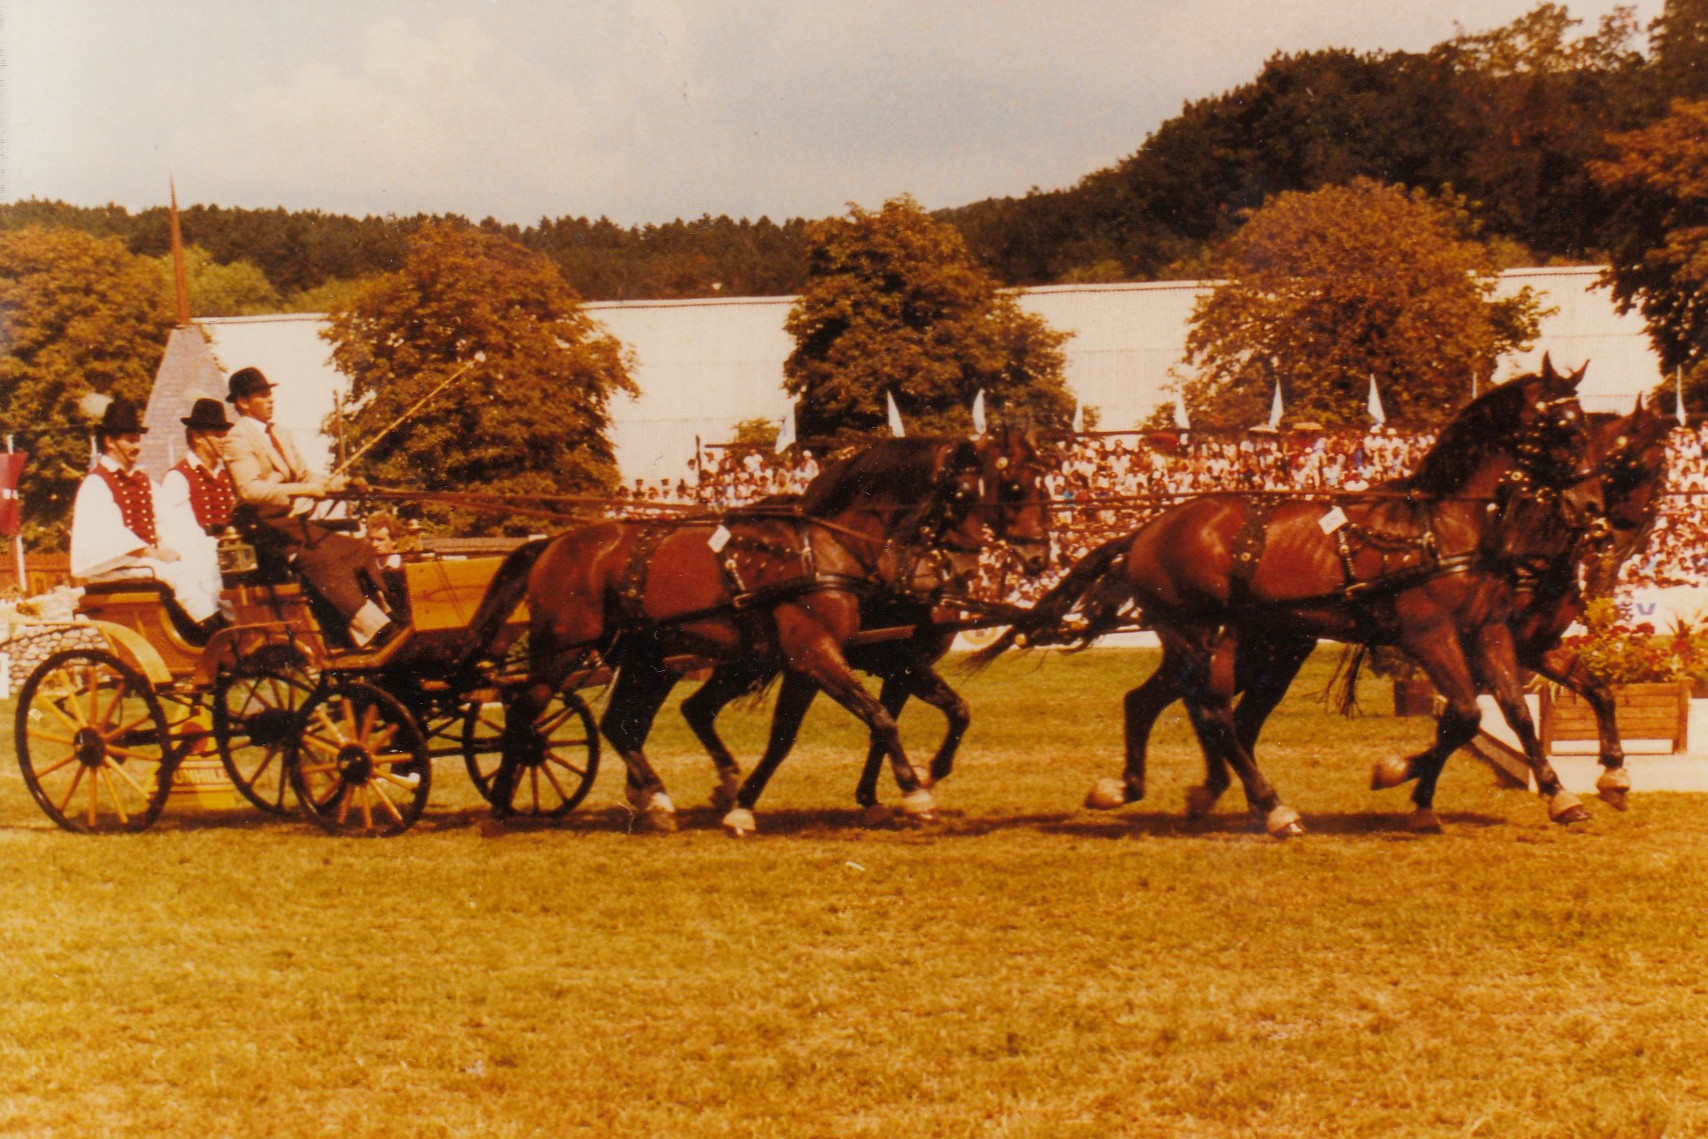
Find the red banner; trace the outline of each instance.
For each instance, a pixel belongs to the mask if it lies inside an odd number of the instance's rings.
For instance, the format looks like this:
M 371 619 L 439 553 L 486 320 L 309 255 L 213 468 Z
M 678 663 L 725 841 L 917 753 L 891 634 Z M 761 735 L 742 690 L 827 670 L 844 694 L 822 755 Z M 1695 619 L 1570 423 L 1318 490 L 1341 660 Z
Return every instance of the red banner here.
M 21 502 L 18 488 L 20 476 L 29 455 L 23 452 L 0 452 L 0 535 L 11 537 L 19 535 L 21 527 Z

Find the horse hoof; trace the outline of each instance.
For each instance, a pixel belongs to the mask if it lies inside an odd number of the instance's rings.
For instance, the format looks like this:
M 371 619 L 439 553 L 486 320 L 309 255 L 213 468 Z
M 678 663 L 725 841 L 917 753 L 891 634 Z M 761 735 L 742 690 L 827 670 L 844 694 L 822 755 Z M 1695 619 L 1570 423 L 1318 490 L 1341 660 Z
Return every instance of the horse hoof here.
M 921 788 L 903 797 L 901 801 L 901 809 L 908 818 L 923 821 L 932 819 L 935 803 L 930 791 Z
M 1407 821 L 1407 831 L 1416 834 L 1443 834 L 1443 827 L 1439 818 L 1433 810 L 1428 808 L 1419 808 L 1410 815 Z
M 1599 797 L 1615 809 L 1623 811 L 1627 808 L 1627 795 L 1631 786 L 1629 774 L 1623 767 L 1607 769 L 1597 782 L 1596 790 Z
M 1186 814 L 1189 819 L 1196 820 L 1206 817 L 1213 809 L 1218 796 L 1207 787 L 1199 785 L 1190 787 L 1186 790 Z
M 912 769 L 918 782 L 923 789 L 929 790 L 935 786 L 936 779 L 928 769 L 921 768 L 913 765 Z
M 641 828 L 656 833 L 674 833 L 677 829 L 676 813 L 673 803 L 667 794 L 661 791 L 647 797 L 644 806 L 638 812 Z M 631 795 L 630 799 L 632 804 L 638 796 Z
M 892 816 L 891 810 L 880 803 L 872 803 L 863 809 L 862 820 L 865 826 L 872 827 L 885 826 L 890 823 Z
M 1085 797 L 1084 806 L 1089 809 L 1102 811 L 1113 810 L 1124 806 L 1127 801 L 1124 784 L 1119 780 L 1112 778 L 1102 778 L 1095 783 Z
M 1588 821 L 1590 815 L 1573 793 L 1562 789 L 1554 794 L 1549 801 L 1549 817 L 1551 821 L 1561 824 L 1570 824 Z
M 1371 790 L 1379 790 L 1392 788 L 1401 785 L 1411 778 L 1410 764 L 1404 759 L 1390 758 L 1379 762 L 1373 767 L 1370 784 Z
M 722 827 L 731 838 L 744 838 L 756 834 L 756 820 L 751 811 L 738 807 L 727 811 L 722 820 Z
M 1267 832 L 1276 839 L 1283 839 L 1303 836 L 1307 833 L 1296 810 L 1282 803 L 1273 809 L 1266 815 L 1265 824 Z

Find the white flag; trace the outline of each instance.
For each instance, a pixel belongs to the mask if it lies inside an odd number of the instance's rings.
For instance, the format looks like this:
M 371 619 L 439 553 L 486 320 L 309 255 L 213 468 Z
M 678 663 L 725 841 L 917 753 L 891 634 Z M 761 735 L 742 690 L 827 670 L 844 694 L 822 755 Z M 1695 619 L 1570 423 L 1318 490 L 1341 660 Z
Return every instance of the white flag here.
M 1381 427 L 1385 422 L 1385 414 L 1373 372 L 1370 376 L 1370 385 L 1367 406 L 1369 414 L 1376 425 Z
M 1283 403 L 1281 387 L 1277 378 L 1268 424 L 1270 428 L 1277 428 L 1283 416 Z
M 985 392 L 981 388 L 976 396 L 971 409 L 972 421 L 975 433 L 980 436 L 984 435 L 986 430 L 985 397 Z
M 1682 393 L 1682 368 L 1680 365 L 1675 372 L 1675 419 L 1682 426 L 1686 421 L 1686 413 Z
M 893 436 L 898 438 L 905 437 L 905 429 L 897 406 L 891 392 L 886 392 L 888 424 Z
M 1181 430 L 1190 430 L 1190 423 L 1188 413 L 1186 409 L 1184 398 L 1174 402 L 1174 426 Z
M 1084 418 L 1082 405 L 1076 400 L 1072 423 L 1072 430 L 1076 433 L 1081 433 L 1084 429 Z
M 796 443 L 797 438 L 796 421 L 797 406 L 792 402 L 790 407 L 784 417 L 775 444 L 774 451 L 779 454 Z

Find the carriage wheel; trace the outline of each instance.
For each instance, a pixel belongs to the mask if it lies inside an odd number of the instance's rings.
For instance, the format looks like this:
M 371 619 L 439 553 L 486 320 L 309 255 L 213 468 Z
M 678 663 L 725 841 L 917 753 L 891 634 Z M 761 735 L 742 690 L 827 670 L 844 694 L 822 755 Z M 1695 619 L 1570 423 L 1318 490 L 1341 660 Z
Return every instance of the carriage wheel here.
M 302 710 L 288 773 L 297 795 L 316 820 L 331 833 L 384 838 L 404 832 L 416 822 L 425 807 L 430 792 L 431 766 L 426 740 L 414 715 L 394 696 L 366 682 L 352 682 L 313 698 Z
M 512 813 L 526 817 L 559 817 L 574 809 L 589 793 L 598 770 L 599 740 L 593 717 L 585 702 L 572 691 L 557 694 L 535 720 L 521 755 L 517 757 L 518 771 L 511 802 Z M 493 782 L 503 762 L 502 752 L 508 704 L 471 704 L 463 723 L 463 751 L 468 774 L 482 797 L 490 803 Z
M 109 653 L 97 650 L 66 650 L 49 657 L 25 682 L 18 699 L 15 728 L 17 758 L 27 787 L 41 808 L 58 826 L 77 833 L 136 832 L 151 826 L 165 805 L 178 756 L 171 746 L 168 724 L 150 681 Z
M 248 801 L 264 812 L 281 815 L 289 812 L 290 781 L 287 772 L 291 741 L 297 730 L 299 711 L 314 692 L 314 685 L 299 671 L 219 677 L 213 696 L 213 723 L 221 760 L 231 780 Z

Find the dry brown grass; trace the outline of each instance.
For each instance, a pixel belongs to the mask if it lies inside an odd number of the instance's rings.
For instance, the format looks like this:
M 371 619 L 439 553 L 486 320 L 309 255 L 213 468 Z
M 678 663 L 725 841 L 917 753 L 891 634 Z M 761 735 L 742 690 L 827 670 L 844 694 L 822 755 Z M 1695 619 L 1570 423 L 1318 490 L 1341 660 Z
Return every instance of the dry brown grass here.
M 1010 660 L 964 686 L 978 719 L 933 829 L 863 829 L 850 803 L 860 739 L 835 709 L 815 709 L 802 747 L 762 805 L 758 840 L 729 842 L 704 806 L 710 769 L 667 709 L 656 749 L 688 823 L 672 838 L 624 834 L 615 770 L 567 823 L 487 835 L 462 772 L 442 764 L 432 808 L 414 833 L 381 843 L 330 839 L 305 823 L 268 821 L 246 812 L 193 818 L 174 808 L 146 836 L 88 839 L 57 832 L 36 812 L 9 761 L 0 775 L 5 924 L 0 930 L 0 1135 L 177 1135 L 1298 1136 L 1678 1136 L 1708 1133 L 1708 805 L 1700 796 L 1649 794 L 1572 831 L 1550 826 L 1534 797 L 1498 789 L 1474 762 L 1456 758 L 1438 796 L 1450 833 L 1420 840 L 1403 833 L 1404 793 L 1364 790 L 1370 762 L 1423 741 L 1424 721 L 1332 718 L 1308 698 L 1325 674 L 1315 666 L 1274 721 L 1264 763 L 1316 833 L 1276 844 L 1248 825 L 1236 792 L 1207 826 L 1185 826 L 1174 813 L 1200 762 L 1178 715 L 1164 721 L 1151 802 L 1111 817 L 1077 809 L 1086 786 L 1118 765 L 1117 696 L 1149 657 L 1110 649 L 1077 657 Z M 751 709 L 731 716 L 742 755 L 754 755 L 763 718 Z M 937 722 L 911 712 L 903 727 L 923 752 Z

